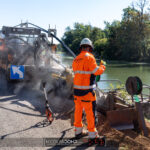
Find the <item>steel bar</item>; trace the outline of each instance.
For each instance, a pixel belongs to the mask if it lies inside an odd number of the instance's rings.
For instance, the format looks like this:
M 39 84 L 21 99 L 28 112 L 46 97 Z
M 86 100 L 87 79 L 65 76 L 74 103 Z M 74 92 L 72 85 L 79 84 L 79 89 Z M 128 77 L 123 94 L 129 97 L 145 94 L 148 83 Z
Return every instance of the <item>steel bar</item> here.
M 116 79 L 111 79 L 109 80 L 100 80 L 100 82 L 108 82 L 106 81 L 111 82 L 113 81 L 114 82 L 119 82 L 121 85 L 122 83 L 120 80 Z
M 136 109 L 138 113 L 138 120 L 141 128 L 144 134 L 144 136 L 148 136 L 148 131 L 146 127 L 143 113 L 142 106 L 140 102 L 135 102 Z

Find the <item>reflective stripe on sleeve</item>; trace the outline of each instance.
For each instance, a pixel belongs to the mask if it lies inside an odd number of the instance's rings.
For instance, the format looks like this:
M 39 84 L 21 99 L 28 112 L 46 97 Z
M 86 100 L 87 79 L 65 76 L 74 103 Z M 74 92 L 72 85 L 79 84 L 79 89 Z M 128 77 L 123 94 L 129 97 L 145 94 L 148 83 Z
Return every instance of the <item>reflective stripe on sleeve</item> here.
M 83 89 L 91 89 L 96 88 L 96 84 L 89 86 L 82 86 L 74 85 L 74 88 Z
M 94 74 L 99 68 L 100 67 L 96 67 L 93 71 L 75 71 L 74 74 L 78 74 L 76 73 L 83 74 Z
M 86 56 L 90 56 L 87 52 L 85 55 Z

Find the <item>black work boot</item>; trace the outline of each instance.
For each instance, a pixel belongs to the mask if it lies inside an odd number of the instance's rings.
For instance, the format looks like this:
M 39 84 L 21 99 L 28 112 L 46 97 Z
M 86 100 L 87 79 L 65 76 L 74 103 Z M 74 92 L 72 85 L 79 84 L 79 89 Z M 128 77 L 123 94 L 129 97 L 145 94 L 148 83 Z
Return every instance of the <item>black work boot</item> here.
M 98 145 L 101 146 L 105 146 L 105 137 L 103 136 L 97 136 L 94 138 L 89 138 L 88 141 L 88 146 Z

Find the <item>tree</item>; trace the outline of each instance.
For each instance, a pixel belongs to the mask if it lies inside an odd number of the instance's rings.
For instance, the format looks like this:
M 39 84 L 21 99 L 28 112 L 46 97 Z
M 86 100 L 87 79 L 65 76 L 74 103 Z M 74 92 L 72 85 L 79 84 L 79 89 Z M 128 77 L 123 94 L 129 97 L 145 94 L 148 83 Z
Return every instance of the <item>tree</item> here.
M 74 26 L 74 28 L 72 29 L 69 27 L 66 28 L 66 32 L 65 32 L 63 37 L 62 40 L 73 50 L 75 54 L 78 54 L 79 52 L 79 47 L 80 43 L 83 38 L 90 38 L 90 39 L 93 43 L 97 40 L 105 37 L 105 33 L 100 29 L 96 27 L 92 27 L 91 25 L 86 25 L 79 23 L 75 23 Z
M 137 7 L 138 6 L 140 10 L 139 17 L 139 33 L 141 36 L 141 52 L 142 56 L 146 57 L 144 56 L 146 56 L 148 51 L 147 46 L 148 42 L 147 44 L 148 41 L 147 40 L 150 36 L 149 26 L 147 25 L 148 21 L 150 24 L 150 15 L 146 13 L 144 13 L 144 10 L 146 6 L 148 3 L 148 1 L 146 0 L 139 0 L 139 3 L 137 3 Z
M 94 43 L 94 49 L 96 57 L 98 58 L 102 57 L 101 58 L 105 57 L 104 54 L 105 50 L 107 49 L 108 43 L 107 38 L 102 38 L 104 39 L 97 39 Z
M 145 10 L 148 3 L 148 0 L 137 0 L 139 1 L 135 4 L 124 9 L 123 10 L 122 20 L 120 21 L 115 20 L 111 23 L 107 22 L 105 22 L 105 29 L 103 30 L 97 27 L 93 27 L 90 25 L 85 25 L 81 23 L 76 23 L 74 24 L 74 28 L 72 30 L 70 27 L 66 28 L 66 32 L 64 33 L 63 40 L 74 52 L 76 54 L 80 53 L 78 51 L 81 40 L 86 37 L 91 39 L 93 43 L 95 49 L 94 52 L 97 58 L 102 57 L 109 60 L 117 60 L 138 61 L 142 61 L 150 58 L 150 13 L 146 12 Z
M 106 24 L 105 31 L 107 39 L 107 45 L 103 55 L 104 55 L 105 58 L 109 60 L 120 60 L 121 50 L 121 46 L 119 42 L 121 41 L 119 41 L 120 37 L 120 30 L 121 26 L 120 21 L 116 21 L 118 20 L 114 21 L 111 24 L 107 22 L 104 23 Z
M 150 29 L 147 24 L 149 24 L 146 22 L 150 22 L 150 14 L 146 13 L 143 12 L 145 4 L 146 4 L 145 0 L 143 0 L 144 2 L 138 6 L 141 6 L 141 9 L 139 10 L 132 6 L 127 8 L 123 9 L 123 16 L 121 22 L 115 21 L 114 20 L 111 24 L 107 22 L 105 22 L 106 25 L 105 30 L 105 34 L 108 39 L 108 44 L 107 48 L 104 53 L 107 58 L 107 59 L 116 60 L 127 60 L 131 61 L 136 60 L 134 61 L 143 60 L 145 56 L 149 56 L 149 52 L 150 42 Z

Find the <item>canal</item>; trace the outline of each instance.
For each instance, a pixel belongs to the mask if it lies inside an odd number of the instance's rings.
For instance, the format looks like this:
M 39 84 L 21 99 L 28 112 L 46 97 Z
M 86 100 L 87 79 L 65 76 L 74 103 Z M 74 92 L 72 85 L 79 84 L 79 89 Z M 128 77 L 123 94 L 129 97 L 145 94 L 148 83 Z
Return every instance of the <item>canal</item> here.
M 150 85 L 150 64 L 146 63 L 135 63 L 129 62 L 131 63 L 126 62 L 122 63 L 118 62 L 108 62 L 106 66 L 106 71 L 101 76 L 101 80 L 105 80 L 118 79 L 124 84 L 129 76 L 139 76 L 143 83 Z M 67 65 L 71 65 L 73 60 L 73 58 L 69 57 L 63 57 L 63 58 L 62 62 L 66 64 Z M 107 88 L 111 86 L 109 85 L 112 83 L 113 85 L 113 82 L 100 82 L 99 84 L 98 82 L 99 87 L 103 89 L 103 88 Z M 120 83 L 115 82 L 114 85 L 115 86 Z

